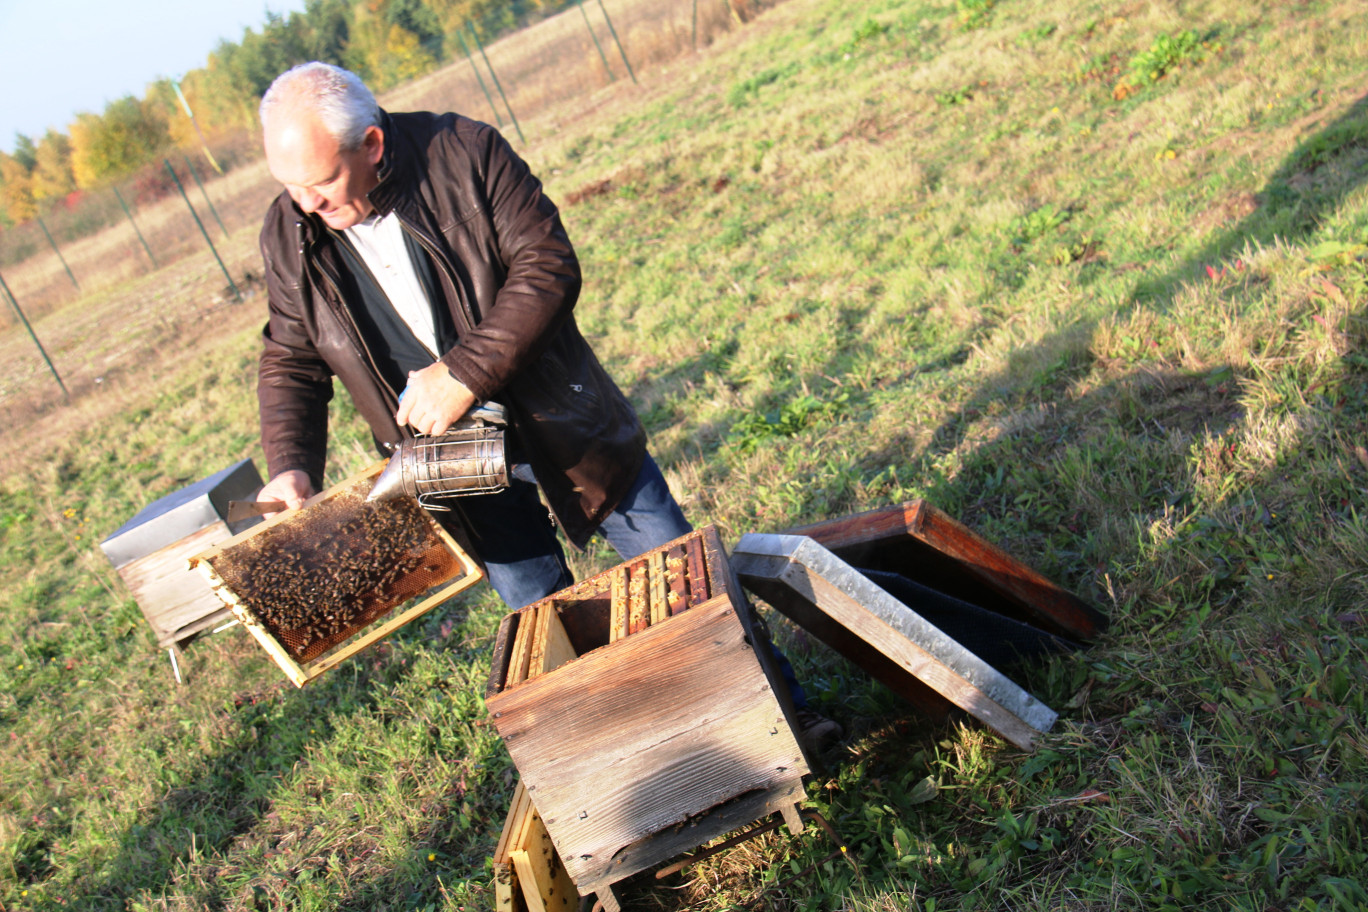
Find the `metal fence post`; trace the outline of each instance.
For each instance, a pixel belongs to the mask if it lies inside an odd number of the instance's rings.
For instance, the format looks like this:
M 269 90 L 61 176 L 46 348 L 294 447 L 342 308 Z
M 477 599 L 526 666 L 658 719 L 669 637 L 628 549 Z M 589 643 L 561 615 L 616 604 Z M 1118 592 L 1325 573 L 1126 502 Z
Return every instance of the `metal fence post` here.
M 625 66 L 634 84 L 639 84 L 629 63 L 627 57 L 606 9 L 603 0 L 598 0 L 598 4 L 602 12 L 613 40 L 617 46 Z
M 117 187 L 112 187 L 113 191 L 150 260 L 155 268 L 159 268 L 156 260 L 148 244 L 134 220 L 131 212 L 118 190 Z
M 52 362 L 7 284 L 0 275 L 0 285 L 19 319 L 29 334 L 52 375 L 61 389 L 66 402 L 70 403 L 70 395 Z
M 38 223 L 57 257 L 61 263 L 73 285 L 79 290 L 80 287 L 70 268 L 62 256 L 58 247 L 53 237 L 40 216 L 35 215 L 35 219 Z
M 183 157 L 192 176 L 201 191 L 207 205 L 224 234 L 227 238 L 229 234 L 211 201 L 203 184 L 198 176 L 197 172 L 188 156 L 183 153 Z
M 583 0 L 578 0 L 577 6 L 580 10 L 594 45 L 598 53 L 611 82 L 616 82 L 616 77 L 609 65 L 600 43 L 593 29 L 587 14 L 583 7 Z
M 510 117 L 521 142 L 526 144 L 525 138 L 498 79 L 497 75 L 491 65 L 472 23 L 466 22 L 472 35 L 499 94 Z
M 170 174 L 201 233 L 218 263 L 226 278 L 236 300 L 242 302 L 241 294 L 213 244 L 202 222 L 188 199 L 182 184 L 168 159 L 164 159 L 165 166 Z
M 456 34 L 466 55 L 476 79 L 494 114 L 497 127 L 502 128 L 502 118 L 490 94 L 475 62 L 469 46 L 461 31 L 457 30 Z

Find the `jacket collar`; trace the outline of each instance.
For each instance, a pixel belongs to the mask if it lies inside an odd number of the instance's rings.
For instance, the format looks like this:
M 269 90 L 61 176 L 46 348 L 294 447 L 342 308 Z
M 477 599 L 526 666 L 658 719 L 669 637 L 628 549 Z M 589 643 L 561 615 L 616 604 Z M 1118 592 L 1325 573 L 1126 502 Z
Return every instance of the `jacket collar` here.
M 379 125 L 384 137 L 384 148 L 382 158 L 378 166 L 379 183 L 368 194 L 368 198 L 377 213 L 383 216 L 388 215 L 404 194 L 405 175 L 413 173 L 408 161 L 407 150 L 399 136 L 393 117 L 381 108 Z

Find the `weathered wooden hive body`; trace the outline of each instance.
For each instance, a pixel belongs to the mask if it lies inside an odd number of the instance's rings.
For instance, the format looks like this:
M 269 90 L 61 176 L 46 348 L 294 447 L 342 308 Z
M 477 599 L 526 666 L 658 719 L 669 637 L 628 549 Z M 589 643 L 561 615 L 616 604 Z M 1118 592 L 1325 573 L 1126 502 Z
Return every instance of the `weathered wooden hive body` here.
M 564 865 L 581 896 L 596 894 L 609 910 L 616 907 L 611 884 L 777 811 L 795 822 L 808 766 L 794 733 L 790 697 L 731 570 L 715 529 L 709 526 L 507 616 L 499 628 L 486 704 Z M 564 631 L 566 660 L 545 661 L 546 673 L 528 673 L 544 666 L 543 652 L 558 648 L 543 634 L 548 610 Z

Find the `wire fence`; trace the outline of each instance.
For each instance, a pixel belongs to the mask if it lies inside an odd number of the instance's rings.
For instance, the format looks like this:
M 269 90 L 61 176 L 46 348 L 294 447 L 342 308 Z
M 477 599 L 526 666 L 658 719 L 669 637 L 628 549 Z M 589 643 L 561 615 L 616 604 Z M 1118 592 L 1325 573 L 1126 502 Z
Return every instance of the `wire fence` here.
M 43 203 L 39 217 L 0 232 L 0 272 L 10 292 L 0 300 L 0 327 L 18 327 L 24 314 L 35 320 L 93 290 L 125 282 L 206 250 L 206 246 L 258 221 L 277 191 L 259 155 L 259 137 L 245 133 L 220 139 L 193 150 L 173 150 L 134 176 L 99 189 L 73 192 L 63 199 Z M 635 83 L 636 73 L 695 52 L 779 0 L 578 0 L 570 9 L 484 47 L 470 26 L 448 37 L 448 46 L 464 48 L 456 60 L 381 97 L 382 105 L 392 110 L 457 111 L 499 126 L 513 142 L 527 144 L 522 127 L 535 117 L 564 108 L 579 113 L 592 109 L 601 90 L 619 81 Z

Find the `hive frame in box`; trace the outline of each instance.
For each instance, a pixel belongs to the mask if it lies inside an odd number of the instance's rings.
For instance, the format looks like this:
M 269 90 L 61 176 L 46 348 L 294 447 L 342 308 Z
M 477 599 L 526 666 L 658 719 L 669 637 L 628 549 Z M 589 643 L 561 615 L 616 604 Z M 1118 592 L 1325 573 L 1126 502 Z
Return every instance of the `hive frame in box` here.
M 452 583 L 434 591 L 430 589 L 421 600 L 397 614 L 373 622 L 312 660 L 301 663 L 295 660 L 217 573 L 211 563 L 214 558 L 258 535 L 266 534 L 277 525 L 289 522 L 301 512 L 350 490 L 359 482 L 374 480 L 386 464 L 382 461 L 310 498 L 299 511 L 285 511 L 215 547 L 190 558 L 190 563 L 205 575 L 213 589 L 231 610 L 235 616 L 295 685 L 300 687 L 484 578 L 484 571 L 442 525 L 428 519 L 445 548 L 455 557 L 461 572 Z
M 595 894 L 609 912 L 620 909 L 611 885 L 763 817 L 779 812 L 793 834 L 804 830 L 798 806 L 806 797 L 802 781 L 810 766 L 792 726 L 793 704 L 711 525 L 544 599 L 562 611 L 570 639 L 585 640 L 592 626 L 592 643 L 573 643 L 579 656 L 542 674 L 518 679 L 515 653 L 536 650 L 516 646 L 519 630 L 542 602 L 505 617 L 499 630 L 486 697 L 487 707 L 555 847 L 581 896 Z M 635 585 L 637 567 L 660 568 L 656 553 L 677 553 L 683 543 L 688 586 L 680 585 L 688 607 L 680 608 L 647 579 Z M 645 622 L 650 612 L 634 611 L 640 601 L 672 603 L 670 614 L 633 631 L 633 617 Z

